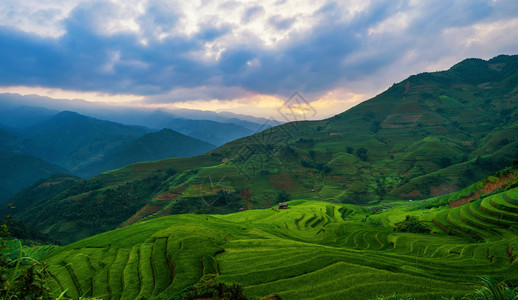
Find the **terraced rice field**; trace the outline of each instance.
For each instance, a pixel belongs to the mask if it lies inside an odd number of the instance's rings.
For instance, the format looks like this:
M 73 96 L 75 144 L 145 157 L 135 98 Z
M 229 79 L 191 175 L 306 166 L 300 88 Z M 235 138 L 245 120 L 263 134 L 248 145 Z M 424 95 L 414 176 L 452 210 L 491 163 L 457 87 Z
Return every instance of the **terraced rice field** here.
M 366 217 L 368 210 L 357 206 L 302 200 L 289 202 L 290 209 L 253 210 L 229 215 L 176 215 L 143 222 L 92 237 L 53 251 L 44 258 L 50 265 L 57 286 L 70 297 L 91 296 L 106 299 L 167 299 L 198 282 L 204 274 L 214 274 L 218 282 L 241 284 L 247 297 L 259 298 L 274 294 L 283 299 L 372 299 L 378 296 L 407 295 L 420 299 L 438 299 L 442 297 L 461 296 L 472 290 L 478 275 L 487 275 L 499 279 L 518 280 L 518 267 L 515 257 L 518 252 L 518 189 L 516 188 L 459 207 L 416 211 L 409 208 L 409 213 L 417 215 L 433 227 L 435 233 L 425 234 L 394 232 L 392 227 L 378 225 L 388 222 L 370 222 L 390 214 L 390 209 L 382 214 Z

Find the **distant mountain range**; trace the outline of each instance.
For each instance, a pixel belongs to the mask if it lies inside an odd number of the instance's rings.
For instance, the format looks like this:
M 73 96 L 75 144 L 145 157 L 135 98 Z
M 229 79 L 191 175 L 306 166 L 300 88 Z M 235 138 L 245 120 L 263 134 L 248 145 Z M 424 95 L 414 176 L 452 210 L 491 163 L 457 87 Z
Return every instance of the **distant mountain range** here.
M 260 128 L 260 124 L 240 120 L 239 122 L 238 122 L 248 127 L 244 127 L 230 122 L 223 123 L 210 120 L 200 120 L 181 118 L 162 110 L 157 110 L 150 115 L 136 122 L 138 124 L 143 125 L 149 128 L 167 128 L 172 129 L 181 133 L 218 146 L 220 146 L 228 142 L 242 137 L 251 135 Z
M 264 208 L 290 197 L 298 199 L 319 200 L 366 205 L 374 205 L 384 201 L 425 199 L 457 191 L 511 164 L 518 156 L 518 137 L 517 133 L 518 104 L 518 56 L 499 56 L 490 60 L 470 59 L 461 62 L 446 71 L 413 75 L 379 95 L 347 111 L 322 121 L 294 122 L 275 127 L 253 135 L 230 142 L 201 156 L 169 159 L 132 165 L 99 175 L 76 185 L 65 193 L 55 195 L 22 213 L 22 220 L 53 236 L 67 242 L 111 228 L 165 215 L 191 212 L 202 213 L 228 213 L 243 208 Z M 92 213 L 92 204 L 103 206 L 104 211 Z M 48 220 L 47 215 L 52 215 L 54 220 Z M 55 224 L 67 224 L 63 228 Z M 88 230 L 83 224 L 89 222 Z
M 235 139 L 250 135 L 262 127 L 263 119 L 229 113 L 218 113 L 190 110 L 167 111 L 163 110 L 150 111 L 124 108 L 117 110 L 79 100 L 66 101 L 37 96 L 22 96 L 14 94 L 0 94 L 0 157 L 3 163 L 0 167 L 0 184 L 4 183 L 0 197 L 0 202 L 7 200 L 22 188 L 38 179 L 57 173 L 67 172 L 87 178 L 108 170 L 119 168 L 132 163 L 167 158 L 200 155 L 218 146 Z M 60 107 L 76 109 L 101 118 L 90 117 L 73 111 L 60 111 Z M 113 122 L 118 119 L 121 123 Z
M 42 158 L 50 162 L 64 167 L 73 173 L 84 176 L 90 176 L 94 174 L 85 174 L 81 171 L 86 166 L 96 162 L 102 160 L 106 153 L 116 151 L 144 135 L 151 132 L 151 130 L 143 127 L 124 125 L 108 121 L 104 121 L 88 117 L 72 112 L 65 111 L 58 114 L 47 120 L 31 126 L 21 131 L 27 136 L 35 141 L 38 147 L 31 154 Z
M 82 100 L 63 100 L 33 95 L 22 96 L 17 94 L 0 94 L 0 116 L 4 118 L 0 123 L 5 126 L 17 128 L 21 128 L 29 126 L 49 118 L 61 111 L 73 111 L 83 115 L 127 125 L 138 125 L 157 130 L 165 128 L 151 117 L 159 115 L 162 122 L 169 122 L 174 119 L 208 121 L 213 121 L 218 123 L 231 124 L 237 125 L 236 130 L 248 129 L 248 134 L 252 134 L 262 128 L 268 121 L 268 119 L 227 112 L 219 112 L 184 109 L 160 109 L 156 110 L 150 109 L 143 109 L 115 106 L 105 104 L 89 102 Z M 223 136 L 224 142 L 222 142 L 220 137 L 208 142 L 215 144 L 222 144 L 231 140 Z
M 112 152 L 108 152 L 99 163 L 94 164 L 88 169 L 94 169 L 88 173 L 100 173 L 100 171 L 112 170 L 138 162 L 149 161 L 153 161 L 165 158 L 174 157 L 184 157 L 200 155 L 205 153 L 215 148 L 216 146 L 169 129 L 163 129 L 163 130 L 146 134 L 117 150 Z
M 20 107 L 5 113 L 1 121 L 10 125 L 17 125 L 17 128 L 0 127 L 0 186 L 1 184 L 0 202 L 6 201 L 17 192 L 37 180 L 58 173 L 70 173 L 87 178 L 105 171 L 121 167 L 132 163 L 167 158 L 200 155 L 216 147 L 211 144 L 169 129 L 157 132 L 141 126 L 129 126 L 84 116 L 74 112 L 56 112 L 30 107 Z M 216 123 L 224 126 L 239 126 L 231 124 Z M 227 129 L 232 134 L 232 128 Z M 40 121 L 34 124 L 34 120 Z M 205 121 L 211 123 L 217 122 Z

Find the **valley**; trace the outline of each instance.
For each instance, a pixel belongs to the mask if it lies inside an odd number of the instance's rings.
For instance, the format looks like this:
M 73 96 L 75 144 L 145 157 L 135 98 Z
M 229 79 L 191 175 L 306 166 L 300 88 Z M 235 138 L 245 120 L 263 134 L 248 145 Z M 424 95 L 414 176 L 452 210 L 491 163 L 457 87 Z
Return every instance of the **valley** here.
M 23 254 L 48 264 L 51 288 L 56 294 L 73 299 L 84 297 L 107 299 L 183 299 L 196 292 L 200 298 L 215 296 L 201 293 L 215 286 L 224 287 L 252 299 L 396 299 L 400 295 L 414 299 L 460 298 L 475 293 L 482 275 L 515 286 L 518 281 L 517 255 L 518 243 L 518 136 L 516 132 L 518 112 L 518 56 L 501 55 L 489 60 L 467 59 L 445 71 L 413 75 L 375 97 L 331 118 L 315 121 L 295 121 L 276 126 L 266 123 L 265 130 L 229 142 L 217 147 L 169 129 L 153 132 L 144 127 L 107 123 L 115 130 L 93 134 L 85 144 L 57 143 L 70 163 L 82 153 L 79 149 L 100 150 L 109 148 L 96 163 L 87 164 L 92 170 L 111 169 L 87 179 L 66 175 L 55 175 L 38 181 L 10 198 L 18 208 L 11 211 L 13 219 L 39 231 L 59 246 L 39 242 L 19 248 L 15 241 L 9 241 L 10 255 Z M 77 126 L 100 126 L 106 122 L 66 112 L 45 122 L 55 125 L 61 118 L 80 120 Z M 24 149 L 12 132 L 6 135 L 6 152 Z M 197 156 L 191 156 L 177 145 L 189 145 L 200 150 Z M 45 137 L 66 136 L 48 128 Z M 100 133 L 109 144 L 94 144 Z M 174 151 L 181 157 L 161 159 Z M 74 135 L 74 127 L 58 125 L 69 129 L 68 135 Z M 288 209 L 280 208 L 277 203 L 287 203 Z

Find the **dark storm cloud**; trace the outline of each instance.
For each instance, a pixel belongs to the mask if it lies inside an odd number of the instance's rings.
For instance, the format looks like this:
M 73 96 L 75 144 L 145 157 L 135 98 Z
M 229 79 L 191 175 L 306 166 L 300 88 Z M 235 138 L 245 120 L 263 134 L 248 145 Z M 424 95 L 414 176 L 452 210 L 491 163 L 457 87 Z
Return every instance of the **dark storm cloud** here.
M 152 2 L 137 20 L 141 32 L 121 31 L 110 33 L 102 21 L 118 13 L 116 6 L 101 1 L 84 3 L 75 8 L 64 22 L 66 34 L 58 38 L 45 38 L 0 26 L 0 85 L 33 85 L 85 91 L 102 91 L 110 93 L 132 93 L 144 95 L 159 95 L 177 88 L 195 88 L 210 85 L 241 88 L 248 91 L 271 94 L 291 94 L 293 90 L 308 92 L 322 91 L 335 87 L 345 81 L 353 81 L 365 77 L 401 60 L 408 51 L 413 50 L 417 58 L 433 61 L 452 51 L 441 37 L 444 30 L 461 28 L 482 22 L 515 18 L 518 6 L 514 0 L 495 2 L 478 0 L 474 1 L 423 1 L 415 8 L 402 1 L 377 1 L 352 18 L 344 19 L 338 4 L 330 2 L 320 8 L 314 17 L 319 20 L 311 29 L 291 32 L 286 40 L 273 47 L 267 47 L 252 37 L 248 40 L 237 39 L 223 48 L 218 61 L 201 59 L 199 53 L 204 53 L 207 42 L 214 42 L 221 38 L 232 40 L 235 25 L 216 23 L 206 19 L 194 35 L 157 36 L 179 26 L 179 21 L 183 16 L 181 10 L 158 1 Z M 268 24 L 279 31 L 288 30 L 298 20 L 275 15 L 268 18 Z M 406 14 L 408 24 L 393 31 L 390 22 L 381 34 L 369 32 L 393 17 L 397 24 L 399 12 Z M 265 13 L 263 6 L 254 6 L 246 9 L 241 17 L 243 22 L 248 22 Z
M 45 38 L 19 32 L 4 28 L 0 29 L 0 40 L 3 44 L 0 50 L 0 63 L 3 67 L 0 73 L 1 85 L 39 85 L 86 91 L 91 90 L 100 90 L 112 93 L 127 93 L 148 94 L 159 93 L 175 86 L 192 86 L 203 83 L 215 72 L 194 59 L 186 57 L 186 53 L 199 49 L 202 38 L 211 39 L 218 33 L 208 31 L 200 40 L 184 38 L 167 38 L 162 41 L 151 41 L 147 47 L 139 42 L 138 37 L 130 33 L 118 33 L 114 35 L 104 35 L 101 28 L 97 28 L 95 18 L 101 18 L 103 14 L 109 14 L 113 7 L 103 2 L 79 6 L 66 21 L 66 34 L 59 39 Z M 113 66 L 113 70 L 107 72 L 104 67 L 112 58 L 116 52 L 120 58 Z M 158 17 L 153 20 L 163 25 L 171 22 L 162 17 Z

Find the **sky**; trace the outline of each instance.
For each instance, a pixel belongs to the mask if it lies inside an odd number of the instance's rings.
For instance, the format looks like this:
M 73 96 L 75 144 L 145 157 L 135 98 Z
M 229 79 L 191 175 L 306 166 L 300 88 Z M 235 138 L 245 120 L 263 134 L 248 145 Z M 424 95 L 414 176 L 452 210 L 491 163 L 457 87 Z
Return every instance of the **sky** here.
M 417 73 L 444 70 L 466 58 L 476 57 L 486 59 L 502 54 L 518 54 L 518 0 L 407 0 L 293 1 L 289 0 L 235 1 L 37 0 L 0 0 L 0 93 L 33 94 L 61 99 L 80 99 L 123 106 L 154 108 L 182 108 L 233 112 L 265 117 L 273 116 L 296 93 L 304 99 L 308 118 L 318 119 L 339 113 L 385 90 L 391 85 Z

